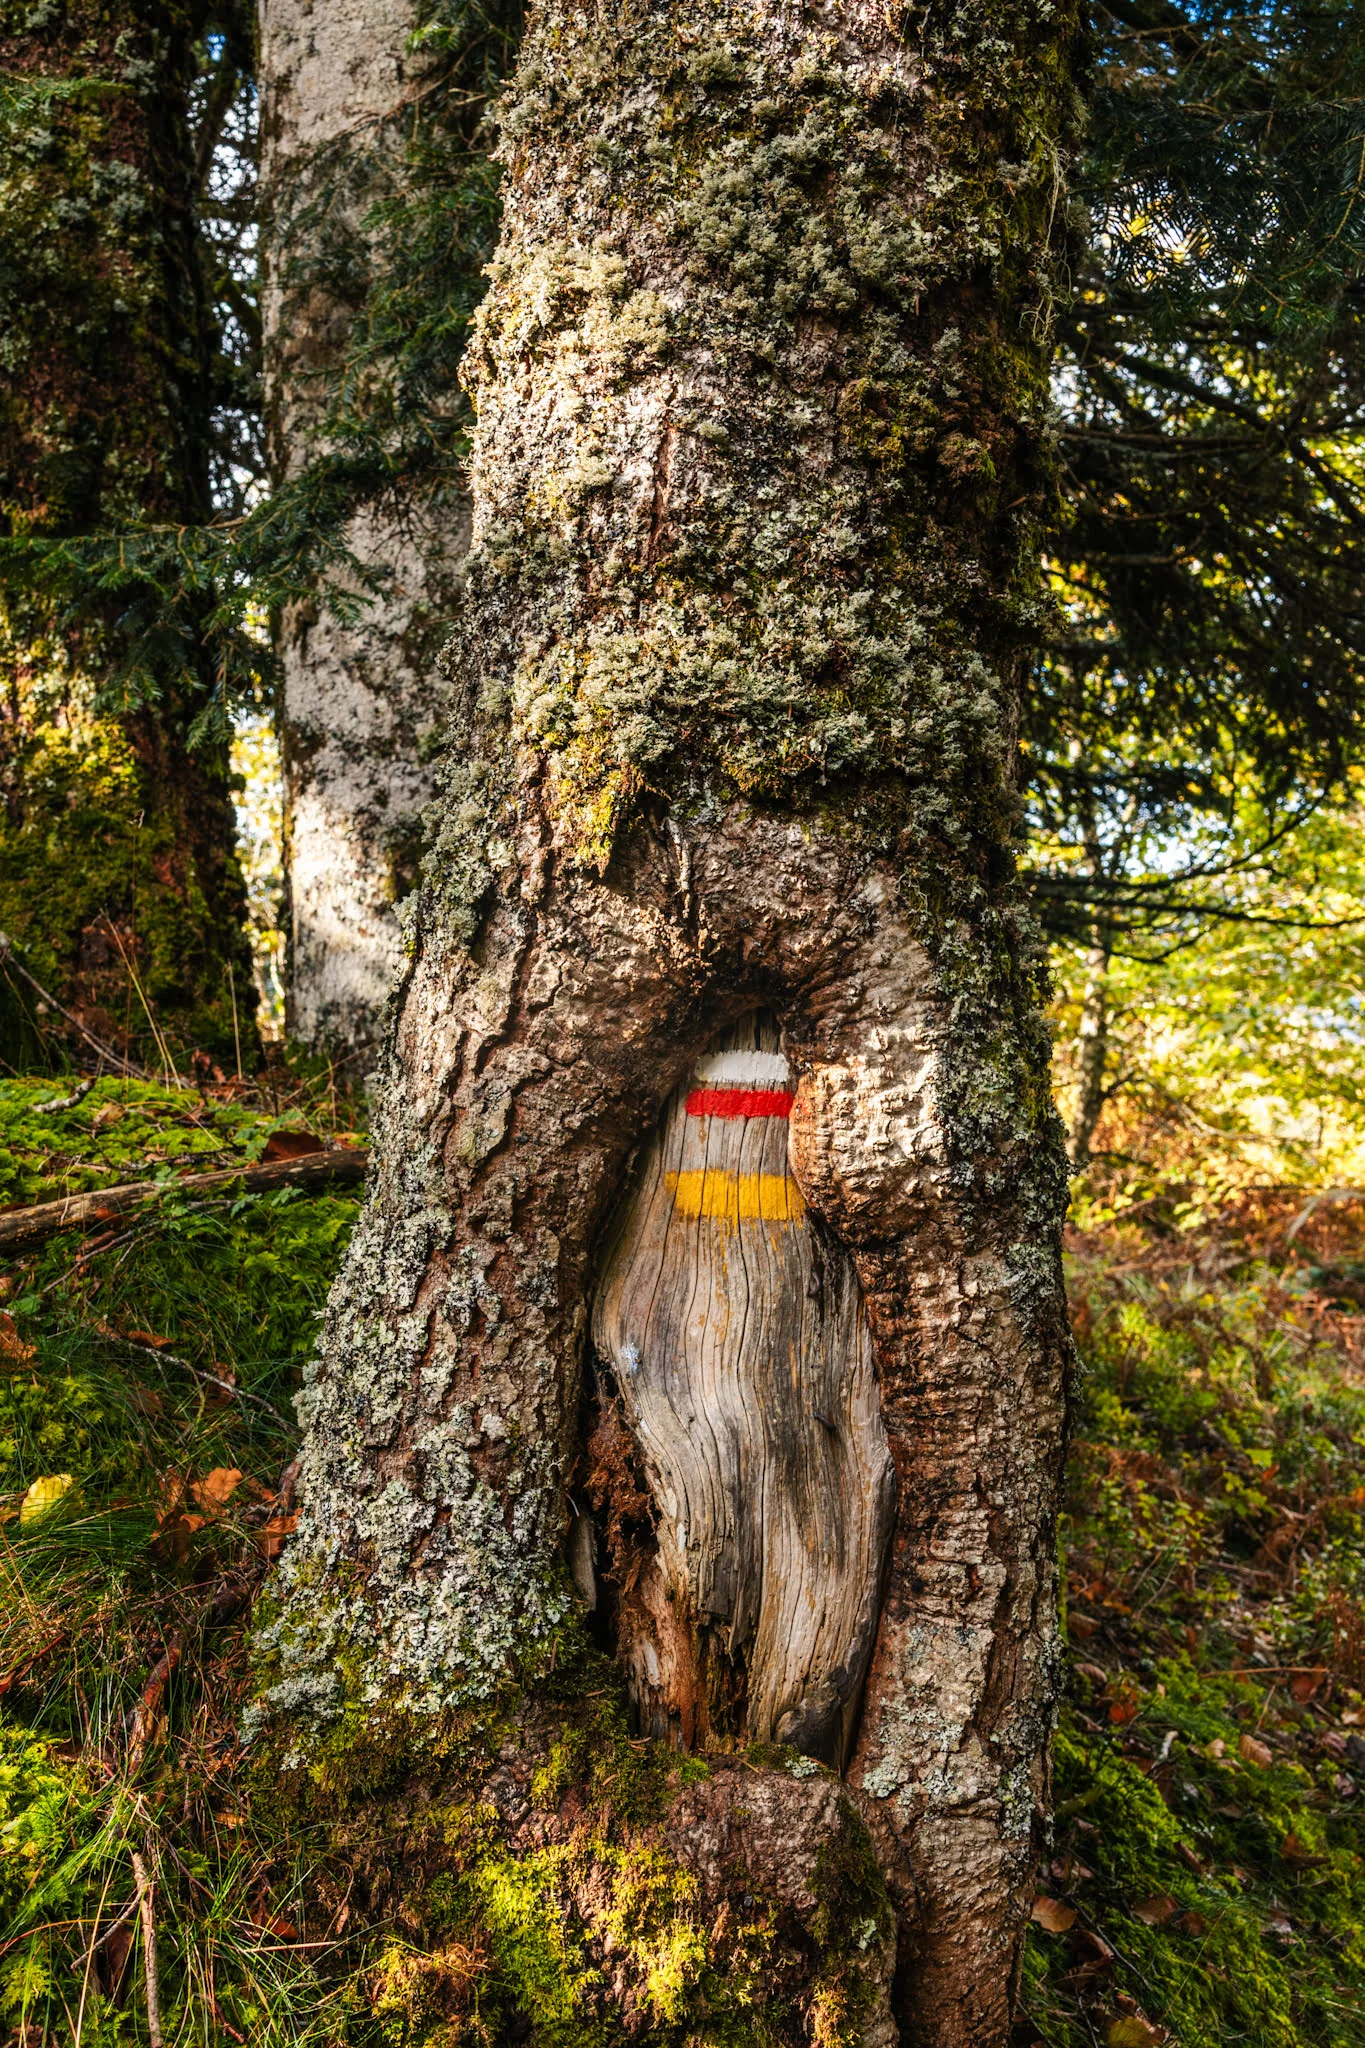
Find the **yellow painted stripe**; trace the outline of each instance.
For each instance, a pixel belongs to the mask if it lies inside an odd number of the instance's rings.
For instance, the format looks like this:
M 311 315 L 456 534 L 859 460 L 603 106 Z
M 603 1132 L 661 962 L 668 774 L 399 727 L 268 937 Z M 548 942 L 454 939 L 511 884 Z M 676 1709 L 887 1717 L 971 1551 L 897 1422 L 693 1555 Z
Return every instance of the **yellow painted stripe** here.
M 714 1168 L 665 1174 L 666 1184 L 680 1213 L 690 1217 L 705 1216 L 729 1221 L 750 1220 L 785 1223 L 803 1216 L 805 1203 L 795 1182 L 781 1174 L 739 1174 Z

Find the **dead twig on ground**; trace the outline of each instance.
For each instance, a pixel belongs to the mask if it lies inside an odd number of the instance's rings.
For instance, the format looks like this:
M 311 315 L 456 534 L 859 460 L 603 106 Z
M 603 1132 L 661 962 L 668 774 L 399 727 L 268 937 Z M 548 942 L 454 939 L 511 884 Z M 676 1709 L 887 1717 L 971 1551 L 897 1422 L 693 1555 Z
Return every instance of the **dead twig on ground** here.
M 167 1686 L 179 1665 L 183 1650 L 183 1631 L 175 1630 L 161 1656 L 153 1666 L 127 1724 L 129 1767 L 136 1771 L 149 1737 L 155 1727 Z
M 156 1936 L 154 1912 L 154 1889 L 141 1856 L 133 1851 L 131 1860 L 141 1917 L 143 1937 L 145 1992 L 150 2048 L 163 2048 L 160 2015 Z
M 61 1112 L 76 1106 L 90 1093 L 98 1076 L 89 1076 L 80 1082 L 72 1091 L 65 1095 L 49 1098 L 32 1105 L 32 1112 L 36 1114 L 49 1114 Z

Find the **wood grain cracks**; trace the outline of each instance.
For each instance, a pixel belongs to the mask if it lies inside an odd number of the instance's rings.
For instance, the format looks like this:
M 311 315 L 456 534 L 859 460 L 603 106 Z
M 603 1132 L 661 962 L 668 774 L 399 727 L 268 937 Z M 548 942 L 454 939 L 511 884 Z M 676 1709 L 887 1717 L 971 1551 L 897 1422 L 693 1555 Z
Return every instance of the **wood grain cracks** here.
M 594 1505 L 649 1493 L 649 1525 L 635 1507 L 636 1549 L 607 1536 L 604 1570 L 611 1583 L 612 1631 L 645 1729 L 687 1744 L 776 1739 L 840 1767 L 848 1755 L 878 1617 L 880 1588 L 893 1513 L 893 1468 L 881 1417 L 868 1324 L 851 1258 L 809 1213 L 786 1156 L 792 1083 L 774 1019 L 756 1011 L 726 1033 L 669 1102 L 640 1163 L 608 1248 L 591 1328 L 603 1372 L 589 1458 Z

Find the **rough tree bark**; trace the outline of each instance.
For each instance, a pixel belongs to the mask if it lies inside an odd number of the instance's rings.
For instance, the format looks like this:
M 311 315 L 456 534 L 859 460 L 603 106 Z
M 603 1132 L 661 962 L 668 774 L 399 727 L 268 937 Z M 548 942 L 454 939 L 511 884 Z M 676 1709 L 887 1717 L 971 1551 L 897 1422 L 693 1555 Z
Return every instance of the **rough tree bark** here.
M 46 9 L 6 4 L 0 12 L 0 65 L 11 84 L 0 138 L 0 533 L 24 541 L 117 532 L 144 522 L 193 523 L 209 517 L 209 422 L 214 339 L 196 238 L 196 168 L 190 116 L 194 48 L 206 11 L 167 0 L 126 0 L 115 8 L 70 0 Z M 175 691 L 115 710 L 99 698 L 109 651 L 99 619 L 76 630 L 61 607 L 0 587 L 0 923 L 41 974 L 103 1037 L 121 1041 L 126 1023 L 138 1046 L 157 1056 L 140 1000 L 129 987 L 130 961 L 168 1039 L 233 1052 L 232 971 L 244 1045 L 254 1011 L 225 747 L 187 744 L 196 705 Z M 121 599 L 108 599 L 107 628 L 116 635 Z M 202 666 L 211 682 L 213 649 L 205 647 Z
M 469 371 L 477 411 L 468 600 L 447 660 L 461 703 L 445 749 L 443 823 L 420 899 L 387 1059 L 371 1189 L 306 1390 L 301 1519 L 262 1638 L 262 1708 L 290 1767 L 334 1786 L 376 1756 L 430 1760 L 488 1699 L 564 1700 L 563 1662 L 584 1626 L 617 1661 L 643 1731 L 708 1752 L 710 1777 L 674 1787 L 651 1839 L 693 1875 L 714 1942 L 767 1883 L 822 1955 L 822 1840 L 865 1828 L 897 1919 L 895 1972 L 869 1931 L 863 1989 L 836 2027 L 819 1971 L 788 1997 L 790 2039 L 1002 2043 L 1040 1830 L 1056 1658 L 1053 1546 L 1067 1344 L 1057 1239 L 1067 1180 L 1038 1008 L 1041 950 L 1012 881 L 1014 693 L 1035 617 L 1038 518 L 1044 501 L 1049 254 L 1074 110 L 1075 14 L 1031 1 L 934 9 L 634 0 L 585 16 L 544 0 L 503 118 L 506 224 Z M 497 1854 L 516 1862 L 583 1839 L 534 1760 L 545 1726 L 528 1706 L 476 1776 Z M 602 1857 L 562 1910 L 602 1957 L 621 1954 Z M 620 1976 L 611 2020 L 583 2040 L 634 2037 Z
M 436 662 L 453 614 L 469 535 L 468 499 L 458 486 L 439 492 L 405 474 L 400 462 L 393 476 L 350 517 L 343 539 L 355 560 L 384 579 L 355 614 L 342 620 L 324 603 L 291 605 L 280 623 L 290 957 L 288 1000 L 290 1034 L 315 1047 L 358 1050 L 375 1042 L 402 957 L 397 905 L 416 881 L 424 812 L 436 791 L 434 739 L 449 718 L 451 699 Z M 455 102 L 439 129 L 453 183 L 460 149 L 476 151 L 489 51 L 507 31 L 498 20 L 518 10 L 506 0 L 470 13 L 464 52 L 439 37 L 414 50 L 413 32 L 441 17 L 428 6 L 360 0 L 323 8 L 310 0 L 264 0 L 260 10 L 263 186 L 267 227 L 264 314 L 267 417 L 276 480 L 288 482 L 339 444 L 337 416 L 353 406 L 375 414 L 386 402 L 381 387 L 410 374 L 366 334 L 368 304 L 392 259 L 377 212 L 423 175 L 408 159 L 416 121 L 431 122 L 433 106 Z M 476 231 L 467 246 L 439 250 L 447 290 L 465 268 L 474 276 L 488 253 Z

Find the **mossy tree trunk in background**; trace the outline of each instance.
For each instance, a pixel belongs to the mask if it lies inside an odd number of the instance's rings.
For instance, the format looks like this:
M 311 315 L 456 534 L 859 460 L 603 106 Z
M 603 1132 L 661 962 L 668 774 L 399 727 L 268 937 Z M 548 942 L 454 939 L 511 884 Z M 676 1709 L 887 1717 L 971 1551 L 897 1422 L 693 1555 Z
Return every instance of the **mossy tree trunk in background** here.
M 1107 1100 L 1106 1069 L 1109 1047 L 1109 981 L 1110 935 L 1097 932 L 1086 957 L 1086 976 L 1073 1056 L 1076 1086 L 1076 1099 L 1068 1137 L 1068 1154 L 1077 1173 L 1089 1166 L 1092 1141 Z
M 196 171 L 189 100 L 205 18 L 168 0 L 58 0 L 38 7 L 7 0 L 0 16 L 0 65 L 9 81 L 0 141 L 0 532 L 37 542 L 207 519 L 214 338 L 196 241 Z M 233 974 L 242 1041 L 247 1045 L 254 1009 L 225 745 L 190 745 L 190 728 L 216 678 L 207 635 L 192 650 L 203 687 L 152 687 L 108 688 L 125 619 L 119 595 L 83 607 L 79 624 L 61 602 L 12 592 L 0 611 L 0 777 L 0 921 L 28 964 L 99 1035 L 154 1054 L 154 1040 L 130 966 L 169 1043 L 233 1052 Z
M 358 512 L 346 537 L 359 559 L 391 573 L 391 586 L 356 619 L 344 621 L 311 604 L 289 606 L 281 623 L 281 731 L 285 754 L 289 958 L 287 1008 L 289 1033 L 309 1045 L 344 1050 L 375 1040 L 401 955 L 395 902 L 411 885 L 421 814 L 434 791 L 420 736 L 441 723 L 447 694 L 434 666 L 468 529 L 461 507 L 439 533 L 414 534 L 398 509 Z M 267 389 L 273 463 L 283 481 L 318 452 L 318 429 L 336 403 L 336 376 L 366 296 L 370 253 L 361 223 L 383 189 L 384 157 L 395 153 L 405 100 L 421 83 L 423 64 L 406 49 L 418 17 L 414 5 L 315 6 L 306 0 L 265 0 L 261 12 L 263 178 L 271 217 L 265 309 Z
M 351 458 L 354 504 L 343 539 L 370 584 L 365 601 L 340 615 L 324 601 L 289 605 L 280 622 L 290 954 L 289 1032 L 317 1049 L 358 1050 L 377 1042 L 402 955 L 397 905 L 417 880 L 424 813 L 435 792 L 434 744 L 450 716 L 450 694 L 436 663 L 453 615 L 469 533 L 468 496 L 448 446 L 468 413 L 456 379 L 462 320 L 479 293 L 495 219 L 494 180 L 480 135 L 483 105 L 521 11 L 507 0 L 469 6 L 263 0 L 260 19 L 267 274 L 265 305 L 267 412 L 274 474 L 286 484 L 329 457 Z M 380 464 L 367 479 L 354 464 L 357 427 Z
M 1058 1237 L 1067 1179 L 1040 1012 L 1041 950 L 1013 881 L 1015 692 L 1037 617 L 1036 552 L 1045 499 L 1050 247 L 1075 115 L 1075 15 L 1031 0 L 917 10 L 628 0 L 592 17 L 545 0 L 503 114 L 506 220 L 468 371 L 477 413 L 467 602 L 447 659 L 460 704 L 444 748 L 442 828 L 419 899 L 386 1067 L 371 1187 L 306 1392 L 301 1516 L 262 1635 L 262 1719 L 303 1781 L 359 1790 L 408 1769 L 406 1819 L 382 1824 L 390 1882 L 430 1811 L 453 1886 L 424 1939 L 483 1943 L 489 2004 L 536 2037 L 556 1996 L 584 2040 L 722 2038 L 727 1998 L 796 2041 L 1003 2042 L 1047 1792 L 1047 1735 L 1057 1663 L 1053 1549 L 1067 1344 Z M 610 1689 L 605 1656 L 663 1775 L 652 1819 L 612 1820 L 599 1761 L 566 1736 Z M 630 1856 L 679 1873 L 670 1923 Z M 527 1962 L 540 1926 L 559 1977 Z

